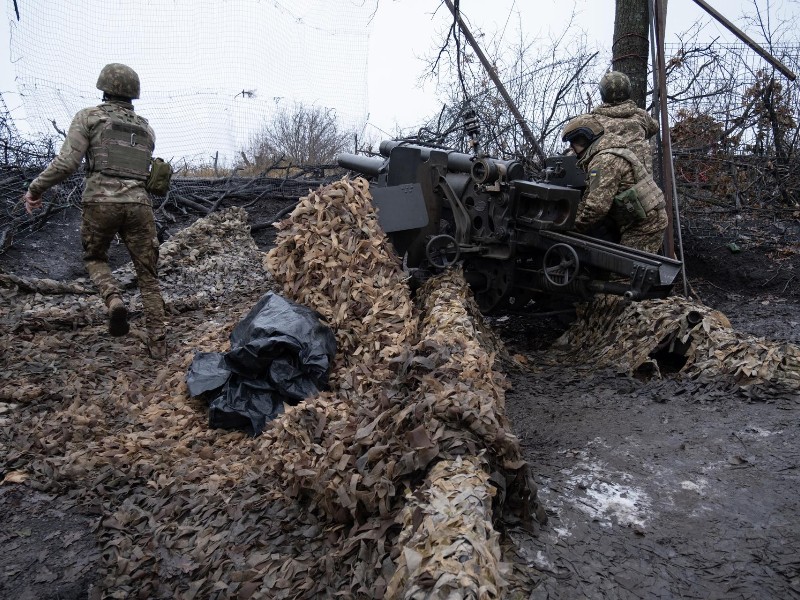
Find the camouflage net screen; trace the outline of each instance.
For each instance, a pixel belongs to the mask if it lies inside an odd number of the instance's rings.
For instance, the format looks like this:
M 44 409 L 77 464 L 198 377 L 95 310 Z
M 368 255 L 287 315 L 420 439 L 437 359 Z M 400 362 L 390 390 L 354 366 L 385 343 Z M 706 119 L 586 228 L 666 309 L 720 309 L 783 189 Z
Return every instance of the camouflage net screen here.
M 161 275 L 170 317 L 170 355 L 162 365 L 145 357 L 137 288 L 125 287 L 134 314 L 132 336 L 108 339 L 99 301 L 84 280 L 65 282 L 0 276 L 0 342 L 7 351 L 0 355 L 0 453 L 7 458 L 3 485 L 24 484 L 55 493 L 98 514 L 96 533 L 102 554 L 94 592 L 105 598 L 314 598 L 319 597 L 404 598 L 529 598 L 535 573 L 512 559 L 494 526 L 500 514 L 530 523 L 544 518 L 529 468 L 505 410 L 506 377 L 497 369 L 503 346 L 481 318 L 459 268 L 428 280 L 413 300 L 402 270 L 378 224 L 366 181 L 344 179 L 309 193 L 279 225 L 277 246 L 267 254 L 260 252 L 249 234 L 246 211 L 236 207 L 201 219 L 161 245 Z M 645 369 L 652 378 L 662 375 L 652 356 L 662 350 L 683 357 L 686 384 L 722 385 L 725 396 L 739 390 L 755 397 L 766 388 L 796 397 L 800 359 L 797 346 L 756 339 L 733 332 L 723 314 L 679 298 L 630 304 L 603 297 L 583 307 L 575 325 L 564 334 L 552 359 L 587 370 L 614 365 L 625 375 Z M 225 351 L 232 327 L 267 290 L 316 309 L 336 333 L 338 348 L 328 391 L 288 409 L 257 438 L 208 427 L 207 404 L 188 395 L 184 379 L 194 351 Z M 129 266 L 117 271 L 123 280 L 132 276 Z
M 676 296 L 664 299 L 628 303 L 619 297 L 599 296 L 579 307 L 577 320 L 554 344 L 554 359 L 588 369 L 612 368 L 620 374 L 663 377 L 661 365 L 668 367 L 667 373 L 678 372 L 683 376 L 688 388 L 698 387 L 713 388 L 726 393 L 735 391 L 755 400 L 771 397 L 800 398 L 800 347 L 794 343 L 773 341 L 742 333 L 734 329 L 725 315 L 696 301 Z
M 250 238 L 244 209 L 234 208 L 202 218 L 161 246 L 161 273 L 170 319 L 171 356 L 161 365 L 145 357 L 135 316 L 132 338 L 107 339 L 99 301 L 82 280 L 67 283 L 11 277 L 0 278 L 0 343 L 11 349 L 0 361 L 0 408 L 14 411 L 14 420 L 1 418 L 0 452 L 8 459 L 4 484 L 23 482 L 92 508 L 100 515 L 97 532 L 103 555 L 96 588 L 105 598 L 251 598 L 384 597 L 499 598 L 532 582 L 504 558 L 493 522 L 503 508 L 529 522 L 544 517 L 527 464 L 505 413 L 506 378 L 495 368 L 497 341 L 483 325 L 460 270 L 429 281 L 413 302 L 399 262 L 379 227 L 365 180 L 342 180 L 307 195 L 281 224 L 277 247 L 265 256 Z M 231 328 L 266 290 L 315 308 L 336 333 L 338 348 L 328 391 L 288 409 L 257 438 L 208 427 L 207 405 L 188 396 L 184 379 L 194 351 L 225 350 Z M 136 316 L 140 302 L 134 287 L 126 295 Z M 129 266 L 116 272 L 125 280 Z
M 333 110 L 344 129 L 362 130 L 367 114 L 367 55 L 373 2 L 306 0 L 262 2 L 258 0 L 178 0 L 162 3 L 122 0 L 111 3 L 100 0 L 14 2 L 5 0 L 11 35 L 10 54 L 28 122 L 16 125 L 34 136 L 65 131 L 78 109 L 97 104 L 102 93 L 94 88 L 100 69 L 109 62 L 126 63 L 138 72 L 142 86 L 141 98 L 135 108 L 150 121 L 157 133 L 157 155 L 178 162 L 231 165 L 256 131 L 277 109 L 296 103 Z

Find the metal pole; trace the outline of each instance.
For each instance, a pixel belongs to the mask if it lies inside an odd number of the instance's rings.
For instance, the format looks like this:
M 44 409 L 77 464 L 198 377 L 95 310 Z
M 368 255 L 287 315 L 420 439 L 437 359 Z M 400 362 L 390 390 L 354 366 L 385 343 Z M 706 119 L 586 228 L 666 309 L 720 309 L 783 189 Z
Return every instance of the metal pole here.
M 653 68 L 658 70 L 658 82 L 662 144 L 663 148 L 662 165 L 663 178 L 662 182 L 664 189 L 668 219 L 668 225 L 665 234 L 665 255 L 670 258 L 675 258 L 674 243 L 674 200 L 673 178 L 674 170 L 667 104 L 666 71 L 664 52 L 665 16 L 661 11 L 661 0 L 651 0 L 651 6 L 653 10 L 654 27 L 656 35 L 657 63 Z
M 450 0 L 444 0 L 444 2 L 456 20 L 457 24 L 479 59 L 487 73 L 494 83 L 512 113 L 516 119 L 522 130 L 524 135 L 534 150 L 542 165 L 544 165 L 546 156 L 529 127 L 502 83 L 494 68 L 485 56 L 477 42 L 463 21 Z
M 725 17 L 703 0 L 693 0 L 696 4 L 702 8 L 735 35 L 742 41 L 778 70 L 790 80 L 795 81 L 796 75 L 780 61 L 754 41 Z
M 676 191 L 675 198 L 675 221 L 676 225 L 675 230 L 677 234 L 678 242 L 678 258 L 682 264 L 681 270 L 684 293 L 685 298 L 689 298 L 689 288 L 684 258 L 682 232 L 680 222 L 679 200 Z M 673 169 L 673 189 L 677 190 L 677 184 L 674 171 Z
M 689 298 L 689 288 L 684 258 L 682 234 L 680 220 L 679 203 L 675 173 L 673 167 L 672 172 L 672 188 L 674 192 L 674 212 L 675 226 L 673 231 L 677 233 L 678 243 L 678 258 L 684 264 L 681 270 L 684 295 L 685 297 Z M 656 25 L 655 12 L 656 7 L 653 0 L 649 2 L 650 12 L 651 52 L 653 65 L 658 64 L 656 45 L 656 34 L 655 29 Z M 658 106 L 660 107 L 666 102 L 662 102 L 661 86 L 659 85 L 661 78 L 658 74 L 656 69 L 654 68 L 652 73 L 653 77 L 653 83 L 654 95 L 658 97 Z M 663 145 L 660 149 L 661 159 L 660 161 L 663 166 L 664 158 Z M 659 13 L 661 16 L 661 23 L 665 22 L 665 11 Z M 666 128 L 666 135 L 669 136 L 669 128 Z M 663 139 L 661 132 L 658 136 Z M 666 235 L 665 237 L 665 248 L 666 246 Z M 662 7 L 666 9 L 666 4 Z
M 652 114 L 653 118 L 660 121 L 660 97 L 658 81 L 659 81 L 657 69 L 655 67 L 657 63 L 656 38 L 654 12 L 654 6 L 652 0 L 648 0 L 648 11 L 650 39 L 651 63 L 653 67 L 651 72 L 652 76 L 653 103 Z M 663 147 L 660 126 L 656 136 L 656 147 L 657 163 L 654 163 L 654 178 L 659 185 L 663 188 L 663 170 L 662 166 L 663 160 Z

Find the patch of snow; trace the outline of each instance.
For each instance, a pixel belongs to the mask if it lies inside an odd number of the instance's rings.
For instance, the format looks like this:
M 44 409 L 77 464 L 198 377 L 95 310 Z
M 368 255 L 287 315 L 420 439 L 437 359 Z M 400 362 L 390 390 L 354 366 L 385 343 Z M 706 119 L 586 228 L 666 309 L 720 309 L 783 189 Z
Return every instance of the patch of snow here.
M 575 465 L 570 471 L 561 471 L 570 476 L 565 483 L 565 501 L 605 525 L 610 527 L 615 520 L 620 525 L 644 527 L 650 515 L 651 501 L 646 491 L 629 484 L 635 479 L 631 474 L 622 472 L 609 472 L 606 466 L 598 462 L 583 460 Z
M 708 486 L 708 480 L 704 478 L 699 478 L 696 482 L 687 480 L 681 482 L 680 484 L 681 488 L 685 490 L 697 492 L 699 494 L 703 494 L 703 490 Z
M 572 533 L 568 528 L 564 527 L 553 527 L 552 532 L 560 539 L 566 539 L 571 537 Z
M 591 500 L 590 505 L 582 504 L 577 505 L 596 518 L 604 517 L 608 518 L 615 517 L 619 524 L 631 526 L 636 525 L 644 527 L 646 523 L 647 511 L 650 506 L 650 498 L 643 490 L 606 481 L 598 481 L 585 491 Z
M 736 434 L 743 436 L 752 437 L 760 437 L 764 438 L 776 435 L 782 434 L 784 430 L 775 431 L 771 431 L 752 425 L 748 425 Z
M 550 559 L 540 550 L 537 550 L 536 557 L 531 563 L 535 566 L 540 569 L 553 570 L 554 566 Z

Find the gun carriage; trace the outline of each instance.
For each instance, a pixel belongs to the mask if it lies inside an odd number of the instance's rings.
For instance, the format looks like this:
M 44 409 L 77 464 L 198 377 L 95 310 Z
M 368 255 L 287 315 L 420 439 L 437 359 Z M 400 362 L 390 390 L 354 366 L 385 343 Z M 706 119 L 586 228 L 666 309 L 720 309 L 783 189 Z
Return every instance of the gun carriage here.
M 668 296 L 681 268 L 680 262 L 572 231 L 585 180 L 572 155 L 548 158 L 543 181 L 526 179 L 522 163 L 472 155 L 445 149 L 387 140 L 380 144 L 380 158 L 345 153 L 337 156 L 338 165 L 373 179 L 371 190 L 381 224 L 409 270 L 440 270 L 459 261 L 482 311 L 487 312 L 502 306 L 523 307 L 530 299 L 572 297 L 585 298 L 597 293 L 619 294 L 631 300 Z

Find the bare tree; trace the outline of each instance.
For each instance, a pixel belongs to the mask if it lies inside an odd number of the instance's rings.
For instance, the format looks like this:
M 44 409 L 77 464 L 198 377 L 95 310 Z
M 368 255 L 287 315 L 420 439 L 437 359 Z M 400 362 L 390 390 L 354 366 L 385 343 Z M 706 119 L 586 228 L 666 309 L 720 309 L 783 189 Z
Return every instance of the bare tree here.
M 757 54 L 742 44 L 722 45 L 718 41 L 701 43 L 697 41 L 699 28 L 681 37 L 680 46 L 672 51 L 667 64 L 667 74 L 677 183 L 684 201 L 684 217 L 691 218 L 711 210 L 740 215 L 752 210 L 761 211 L 774 210 L 776 219 L 781 218 L 781 211 L 794 210 L 800 197 L 800 92 L 796 83 L 787 82 Z M 796 19 L 778 14 L 772 2 L 758 0 L 741 20 L 746 23 L 748 32 L 790 69 L 797 71 L 800 66 L 800 49 L 797 38 Z
M 282 159 L 298 165 L 317 165 L 332 164 L 337 153 L 353 148 L 355 133 L 342 129 L 338 122 L 335 111 L 327 108 L 297 103 L 288 107 L 281 107 L 259 132 L 252 137 L 245 153 L 257 167 L 263 167 Z
M 478 29 L 474 32 L 516 106 L 526 119 L 540 146 L 548 155 L 564 150 L 558 134 L 568 119 L 591 108 L 598 78 L 597 52 L 589 48 L 585 35 L 568 25 L 558 37 L 547 39 L 529 39 L 520 30 L 519 39 L 510 43 L 504 42 L 501 34 L 490 37 Z M 464 117 L 473 113 L 480 127 L 480 151 L 497 157 L 518 159 L 532 167 L 535 162 L 533 151 L 529 148 L 519 125 L 496 88 L 471 50 L 451 28 L 441 46 L 429 61 L 429 77 L 436 80 L 443 107 L 437 115 L 430 118 L 420 130 L 417 139 L 421 141 L 465 150 Z

